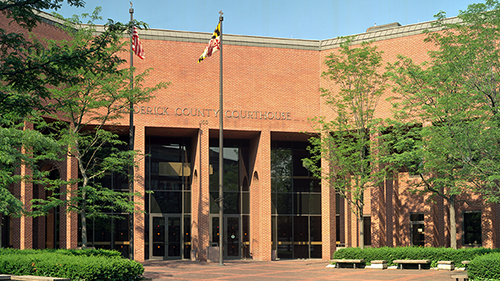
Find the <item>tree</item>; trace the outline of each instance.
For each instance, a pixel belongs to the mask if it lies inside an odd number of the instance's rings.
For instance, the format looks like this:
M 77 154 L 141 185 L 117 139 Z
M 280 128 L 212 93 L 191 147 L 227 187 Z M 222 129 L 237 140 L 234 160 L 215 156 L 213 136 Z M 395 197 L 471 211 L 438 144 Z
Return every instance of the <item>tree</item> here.
M 119 23 L 112 23 L 105 26 L 108 31 L 108 41 L 93 56 L 85 57 L 86 63 L 76 68 L 66 69 L 66 76 L 72 78 L 49 89 L 50 97 L 51 121 L 38 125 L 51 128 L 55 139 L 58 139 L 62 147 L 67 147 L 67 155 L 76 160 L 79 173 L 78 188 L 62 199 L 55 196 L 45 200 L 38 200 L 38 208 L 43 211 L 56 205 L 62 205 L 80 215 L 82 228 L 82 248 L 87 247 L 86 220 L 100 217 L 115 217 L 112 212 L 134 213 L 136 203 L 130 200 L 130 196 L 142 196 L 122 191 L 99 183 L 105 174 L 111 172 L 126 174 L 129 168 L 134 166 L 139 156 L 137 152 L 118 148 L 126 145 L 114 131 L 131 103 L 136 104 L 149 101 L 156 90 L 167 87 L 168 83 L 160 83 L 151 88 L 145 88 L 142 84 L 148 71 L 134 76 L 134 88 L 130 88 L 131 69 L 122 66 L 126 61 L 120 55 L 128 52 L 126 46 L 129 41 L 122 40 L 122 34 L 130 27 Z M 64 28 L 71 36 L 71 40 L 65 41 L 47 40 L 49 50 L 62 50 L 71 56 L 94 47 L 88 42 L 95 42 L 95 27 L 92 22 L 99 18 L 97 9 L 86 26 L 74 30 L 74 24 L 81 24 L 79 17 L 73 17 Z
M 491 202 L 498 202 L 500 193 L 498 183 L 500 168 L 500 149 L 498 145 L 500 141 L 498 102 L 500 54 L 498 29 L 500 21 L 499 5 L 497 1 L 486 1 L 486 3 L 469 5 L 467 11 L 461 11 L 456 22 L 445 20 L 445 13 L 438 13 L 436 25 L 444 29 L 439 32 L 427 32 L 426 41 L 436 44 L 437 50 L 429 52 L 430 61 L 417 65 L 409 58 L 401 57 L 391 68 L 392 78 L 395 83 L 395 91 L 399 94 L 394 103 L 400 110 L 397 115 L 398 121 L 419 123 L 424 126 L 418 131 L 419 141 L 400 154 L 391 155 L 387 161 L 404 165 L 417 162 L 423 164 L 416 167 L 416 173 L 420 175 L 420 181 L 412 184 L 420 192 L 430 192 L 442 197 L 449 202 L 451 237 L 451 247 L 456 248 L 456 234 L 455 211 L 461 194 L 475 192 L 482 194 Z M 395 147 L 402 147 L 406 141 L 403 134 L 396 138 Z
M 364 194 L 368 188 L 378 183 L 379 172 L 376 165 L 376 150 L 377 142 L 375 136 L 376 125 L 378 121 L 374 115 L 379 100 L 387 86 L 382 66 L 382 53 L 365 41 L 360 47 L 351 47 L 352 38 L 346 38 L 341 45 L 338 53 L 333 53 L 328 56 L 325 63 L 328 68 L 322 75 L 325 79 L 334 83 L 334 87 L 320 89 L 327 105 L 334 111 L 335 117 L 331 121 L 321 116 L 311 120 L 316 123 L 317 136 L 310 139 L 311 145 L 310 149 L 311 157 L 303 160 L 304 164 L 317 177 L 329 182 L 348 202 L 352 212 L 356 215 L 359 226 L 359 239 L 361 248 L 364 248 L 363 208 L 365 203 Z M 330 163 L 330 170 L 322 173 L 320 162 L 323 157 Z
M 8 32 L 5 28 L 0 28 L 0 142 L 0 198 L 2 198 L 0 205 L 0 213 L 4 215 L 20 215 L 24 212 L 22 202 L 10 192 L 11 185 L 23 181 L 38 183 L 46 181 L 46 174 L 37 167 L 37 162 L 45 160 L 60 160 L 61 155 L 55 152 L 60 150 L 55 140 L 35 130 L 24 130 L 25 122 L 31 123 L 38 117 L 37 110 L 43 109 L 43 100 L 47 98 L 46 88 L 57 83 L 57 78 L 64 77 L 64 69 L 59 69 L 55 66 L 60 62 L 69 61 L 73 57 L 66 57 L 63 53 L 37 61 L 30 59 L 29 53 L 44 51 L 44 45 L 37 41 L 29 39 L 24 33 Z M 10 19 L 9 25 L 18 24 L 27 31 L 31 31 L 41 21 L 41 17 L 34 11 L 38 9 L 58 9 L 64 1 L 60 0 L 39 0 L 35 1 L 0 1 L 0 12 Z M 21 166 L 25 167 L 32 173 L 22 176 L 15 170 Z M 84 2 L 80 0 L 67 0 L 68 4 L 74 6 L 83 6 Z
M 8 190 L 8 186 L 20 180 L 39 182 L 55 192 L 58 186 L 75 182 L 51 181 L 35 165 L 42 160 L 61 160 L 66 147 L 68 156 L 77 159 L 81 176 L 80 187 L 66 200 L 61 200 L 56 192 L 47 200 L 35 200 L 33 215 L 43 214 L 52 207 L 64 205 L 71 211 L 81 212 L 84 224 L 87 217 L 107 216 L 103 212 L 118 209 L 133 213 L 133 203 L 128 200 L 130 194 L 117 192 L 100 184 L 99 179 L 107 172 L 124 172 L 135 163 L 137 153 L 117 149 L 123 143 L 112 131 L 114 122 L 118 120 L 131 102 L 136 103 L 147 101 L 155 90 L 166 87 L 167 83 L 161 83 L 151 88 L 143 88 L 142 83 L 147 71 L 134 77 L 134 90 L 128 90 L 129 70 L 121 68 L 124 61 L 121 57 L 123 32 L 134 26 L 145 24 L 136 21 L 125 24 L 108 21 L 104 31 L 96 35 L 92 24 L 87 28 L 81 28 L 79 18 L 75 17 L 65 26 L 69 41 L 39 40 L 31 34 L 29 38 L 27 32 L 33 30 L 41 20 L 35 9 L 58 9 L 64 1 L 60 0 L 32 0 L 28 1 L 0 2 L 0 11 L 25 30 L 20 33 L 9 33 L 4 29 L 0 29 L 1 56 L 0 73 L 0 134 L 4 145 L 0 149 L 1 168 L 0 179 L 0 194 L 4 196 L 0 210 L 7 214 L 12 214 L 12 210 L 19 212 L 22 205 Z M 26 165 L 33 175 L 21 178 L 14 169 L 20 165 Z M 80 0 L 67 0 L 70 5 L 83 6 L 84 2 Z M 23 130 L 24 124 L 35 124 L 36 130 Z M 82 237 L 86 246 L 86 226 Z M 98 9 L 92 16 L 93 20 L 97 19 Z M 42 135 L 41 130 L 52 133 Z
M 445 19 L 446 14 L 442 12 L 435 16 L 438 18 L 437 24 L 445 29 L 442 33 L 430 33 L 427 40 L 435 44 L 440 49 L 431 53 L 432 63 L 440 66 L 442 75 L 448 76 L 447 85 L 457 88 L 455 97 L 456 109 L 461 110 L 464 104 L 468 104 L 467 113 L 455 112 L 461 120 L 459 134 L 455 139 L 455 144 L 460 150 L 457 158 L 462 161 L 463 169 L 467 171 L 467 178 L 473 190 L 482 194 L 490 202 L 500 202 L 500 149 L 498 145 L 500 141 L 500 47 L 497 43 L 500 39 L 500 3 L 495 0 L 487 0 L 483 3 L 469 5 L 467 11 L 461 11 L 458 17 L 460 21 L 448 23 Z
M 0 199 L 0 214 L 7 215 L 19 215 L 23 213 L 23 205 L 20 200 L 13 195 L 10 191 L 10 186 L 23 180 L 38 183 L 44 183 L 46 173 L 37 169 L 36 163 L 49 159 L 52 160 L 61 157 L 57 153 L 59 146 L 57 142 L 52 139 L 45 136 L 39 132 L 34 130 L 24 130 L 21 128 L 4 128 L 0 127 Z M 17 169 L 23 165 L 30 168 L 32 172 L 30 175 L 21 175 Z
M 24 30 L 20 32 L 13 27 L 16 32 L 8 32 L 5 28 L 0 28 L 0 76 L 3 83 L 0 83 L 0 116 L 14 112 L 22 117 L 32 114 L 36 110 L 43 108 L 43 101 L 48 98 L 47 86 L 56 85 L 68 79 L 61 65 L 71 66 L 83 62 L 77 58 L 85 56 L 85 53 L 69 55 L 63 52 L 58 53 L 52 52 L 53 56 L 30 56 L 31 53 L 45 53 L 46 49 L 41 42 L 28 36 L 28 32 L 30 32 L 43 20 L 36 10 L 41 9 L 58 9 L 64 1 L 60 0 L 22 0 L 18 1 L 0 1 L 0 10 L 6 17 L 11 19 L 9 25 L 18 25 Z M 80 0 L 67 0 L 68 4 L 77 7 L 82 7 L 84 2 Z
M 448 202 L 450 226 L 450 244 L 452 248 L 457 248 L 456 231 L 456 207 L 460 204 L 468 201 L 460 199 L 460 195 L 466 193 L 470 188 L 468 183 L 464 178 L 467 172 L 462 167 L 460 162 L 454 156 L 454 137 L 450 135 L 448 126 L 454 126 L 451 122 L 442 123 L 436 122 L 430 126 L 423 126 L 415 120 L 411 122 L 394 122 L 390 128 L 382 137 L 384 143 L 380 160 L 384 165 L 387 173 L 398 173 L 404 171 L 412 175 L 417 175 L 419 179 L 409 178 L 410 192 L 421 195 L 429 194 L 441 197 Z M 435 200 L 432 195 L 430 200 Z

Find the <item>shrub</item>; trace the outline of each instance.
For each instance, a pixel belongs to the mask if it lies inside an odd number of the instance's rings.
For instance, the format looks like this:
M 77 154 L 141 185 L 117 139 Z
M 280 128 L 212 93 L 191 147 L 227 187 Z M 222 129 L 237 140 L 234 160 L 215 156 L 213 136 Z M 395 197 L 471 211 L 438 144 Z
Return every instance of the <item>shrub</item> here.
M 481 256 L 477 256 L 469 263 L 468 270 L 468 275 L 471 280 L 500 280 L 500 253 L 492 253 Z
M 475 257 L 490 253 L 500 252 L 500 249 L 472 248 L 455 249 L 449 248 L 417 247 L 382 247 L 380 248 L 367 248 L 363 250 L 356 248 L 342 248 L 337 250 L 334 255 L 334 258 L 339 259 L 343 258 L 350 259 L 364 259 L 368 264 L 373 260 L 387 260 L 389 265 L 393 265 L 393 260 L 404 259 L 426 259 L 431 260 L 431 266 L 436 267 L 438 261 L 445 260 L 453 260 L 456 266 L 461 266 L 461 262 L 465 260 L 471 260 Z
M 118 281 L 125 280 L 139 280 L 144 271 L 143 266 L 137 262 L 122 258 L 119 252 L 106 250 L 28 250 L 0 249 L 0 274 L 25 275 L 47 276 L 69 278 L 72 280 L 114 280 Z

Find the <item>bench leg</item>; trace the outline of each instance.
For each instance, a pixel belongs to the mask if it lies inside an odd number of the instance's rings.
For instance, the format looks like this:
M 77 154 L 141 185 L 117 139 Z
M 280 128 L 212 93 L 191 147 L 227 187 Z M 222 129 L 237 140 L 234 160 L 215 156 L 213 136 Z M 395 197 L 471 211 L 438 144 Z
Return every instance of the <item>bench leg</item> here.
M 418 269 L 421 270 L 421 264 L 418 264 Z
M 354 269 L 356 269 L 356 263 L 352 264 L 354 265 Z

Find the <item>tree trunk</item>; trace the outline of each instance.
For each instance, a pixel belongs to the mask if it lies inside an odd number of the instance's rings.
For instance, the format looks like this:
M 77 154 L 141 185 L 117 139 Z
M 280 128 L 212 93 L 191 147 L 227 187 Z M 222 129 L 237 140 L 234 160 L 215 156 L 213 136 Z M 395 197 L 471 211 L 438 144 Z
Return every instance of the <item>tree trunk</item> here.
M 86 188 L 88 184 L 89 180 L 82 162 L 82 159 L 79 157 L 80 153 L 78 149 L 78 143 L 77 141 L 75 145 L 78 157 L 76 158 L 78 162 L 78 164 L 82 178 L 82 185 L 81 189 L 82 195 L 81 193 L 82 198 L 81 203 L 81 216 L 82 236 L 82 249 L 86 249 L 87 247 L 87 238 L 86 217 Z
M 364 228 L 363 215 L 361 212 L 359 216 L 358 215 L 359 232 L 359 241 L 360 249 L 364 249 Z
M 456 197 L 452 196 L 449 201 L 450 224 L 450 245 L 453 249 L 457 249 L 457 238 L 456 217 L 455 202 L 455 198 Z
M 82 249 L 86 249 L 87 247 L 87 237 L 86 220 L 86 214 L 85 210 L 86 206 L 84 199 L 85 201 L 85 196 L 83 196 L 84 200 L 82 202 L 81 222 L 82 232 Z

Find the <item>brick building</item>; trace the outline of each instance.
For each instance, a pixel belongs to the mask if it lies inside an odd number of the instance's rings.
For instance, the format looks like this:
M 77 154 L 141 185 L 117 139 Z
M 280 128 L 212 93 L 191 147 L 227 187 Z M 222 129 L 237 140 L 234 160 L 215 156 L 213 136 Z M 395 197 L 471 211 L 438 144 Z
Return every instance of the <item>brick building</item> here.
M 233 35 L 224 34 L 224 216 L 224 258 L 267 260 L 275 258 L 330 258 L 337 247 L 359 247 L 356 220 L 346 203 L 327 184 L 312 177 L 302 165 L 301 159 L 307 156 L 308 134 L 313 128 L 307 119 L 317 116 L 332 116 L 332 112 L 320 99 L 319 88 L 327 86 L 321 76 L 326 56 L 339 47 L 339 40 L 303 40 Z M 135 148 L 149 154 L 134 172 L 139 179 L 134 188 L 144 196 L 136 198 L 145 214 L 134 214 L 134 258 L 140 261 L 146 259 L 190 259 L 207 260 L 207 247 L 219 244 L 218 207 L 219 53 L 197 65 L 197 61 L 211 34 L 152 29 L 138 32 L 147 55 L 145 60 L 135 59 L 134 65 L 139 71 L 154 68 L 146 82 L 147 87 L 166 80 L 172 83 L 167 89 L 160 90 L 150 102 L 135 106 Z M 446 203 L 440 199 L 433 203 L 409 192 L 406 182 L 410 175 L 403 173 L 394 178 L 386 180 L 384 185 L 367 191 L 365 211 L 365 246 L 449 246 L 449 227 Z M 76 216 L 58 210 L 46 218 L 3 218 L 2 245 L 18 248 L 76 248 L 79 234 Z M 371 28 L 357 35 L 355 43 L 370 40 L 384 53 L 384 61 L 393 62 L 399 54 L 408 56 L 418 63 L 427 59 L 427 52 L 432 46 L 423 42 L 422 31 L 431 27 L 429 22 L 405 26 L 395 24 Z M 457 237 L 459 247 L 472 246 L 498 247 L 498 205 L 483 204 L 475 198 L 469 198 L 478 202 L 477 206 L 460 205 L 457 209 Z M 125 255 L 130 250 L 128 222 L 124 220 L 89 221 L 89 247 L 120 249 Z M 33 198 L 46 196 L 41 189 L 21 183 L 15 190 L 26 204 Z M 73 160 L 62 163 L 47 163 L 58 167 L 55 175 L 68 178 L 78 175 Z M 59 32 L 48 22 L 40 25 L 35 32 L 52 38 Z M 110 186 L 127 188 L 126 180 L 117 175 L 110 175 L 105 179 Z M 384 101 L 377 108 L 377 117 L 390 117 L 390 104 Z M 123 136 L 128 135 L 128 119 L 123 118 Z

